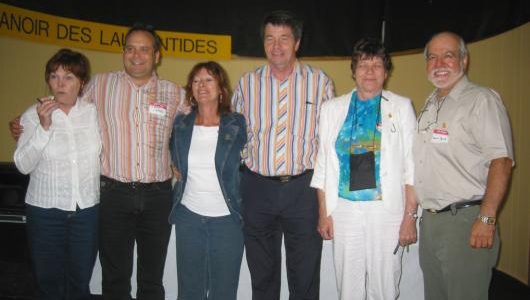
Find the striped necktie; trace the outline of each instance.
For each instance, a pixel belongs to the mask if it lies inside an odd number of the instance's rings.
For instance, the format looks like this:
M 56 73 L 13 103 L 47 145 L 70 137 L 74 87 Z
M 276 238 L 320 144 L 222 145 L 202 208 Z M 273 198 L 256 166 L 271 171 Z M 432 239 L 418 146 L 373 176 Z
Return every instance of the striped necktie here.
M 275 155 L 275 170 L 277 175 L 286 175 L 285 169 L 286 165 L 286 144 L 288 113 L 287 114 L 288 104 L 288 100 L 289 80 L 287 79 L 280 83 L 277 111 L 278 111 L 277 116 L 278 116 L 276 128 Z

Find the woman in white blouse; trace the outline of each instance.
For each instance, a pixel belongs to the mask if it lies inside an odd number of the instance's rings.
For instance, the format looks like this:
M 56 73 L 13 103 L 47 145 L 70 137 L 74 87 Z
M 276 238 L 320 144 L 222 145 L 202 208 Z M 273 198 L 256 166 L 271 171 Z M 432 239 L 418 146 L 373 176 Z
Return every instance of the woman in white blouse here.
M 89 283 L 97 252 L 97 236 L 99 192 L 99 157 L 101 146 L 95 106 L 78 99 L 82 92 L 84 84 L 88 83 L 90 71 L 88 60 L 83 54 L 66 49 L 61 49 L 48 61 L 45 70 L 45 80 L 53 96 L 41 98 L 23 114 L 21 120 L 24 130 L 18 142 L 14 157 L 15 164 L 22 173 L 31 175 L 26 197 L 27 231 L 37 290 L 36 299 L 90 299 Z
M 318 231 L 325 240 L 333 240 L 333 251 L 338 292 L 341 300 L 368 299 L 396 299 L 399 294 L 399 284 L 401 276 L 401 259 L 404 247 L 416 242 L 417 205 L 413 192 L 413 163 L 411 152 L 415 126 L 415 116 L 410 99 L 382 89 L 392 67 L 391 58 L 383 45 L 376 39 L 362 39 L 355 44 L 351 62 L 352 75 L 357 87 L 347 94 L 330 100 L 323 104 L 319 121 L 319 150 L 311 186 L 317 189 L 320 212 Z

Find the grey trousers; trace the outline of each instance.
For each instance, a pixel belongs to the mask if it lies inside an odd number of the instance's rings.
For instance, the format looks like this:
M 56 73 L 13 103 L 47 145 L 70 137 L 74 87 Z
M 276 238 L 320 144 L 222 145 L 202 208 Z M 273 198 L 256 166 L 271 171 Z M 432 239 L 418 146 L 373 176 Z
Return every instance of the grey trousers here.
M 424 274 L 425 300 L 488 300 L 488 291 L 493 268 L 497 261 L 499 250 L 499 244 L 498 230 L 495 231 L 494 244 L 491 249 L 474 249 L 470 247 L 469 240 L 471 228 L 479 213 L 480 205 L 457 210 L 455 214 L 451 211 L 434 214 L 424 210 L 420 224 L 420 234 L 419 249 L 420 265 Z

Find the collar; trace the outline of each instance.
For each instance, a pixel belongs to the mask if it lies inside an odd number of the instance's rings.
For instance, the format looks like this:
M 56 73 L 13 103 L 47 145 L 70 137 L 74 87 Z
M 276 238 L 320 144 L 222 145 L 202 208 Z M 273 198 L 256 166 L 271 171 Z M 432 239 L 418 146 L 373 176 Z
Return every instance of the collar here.
M 469 83 L 469 81 L 465 73 L 455 85 L 452 89 L 447 96 L 448 97 L 454 100 L 456 100 L 461 99 L 461 95 Z
M 456 101 L 461 98 L 460 96 L 464 91 L 470 82 L 466 75 L 464 74 L 455 85 L 447 95 L 444 101 L 446 101 L 449 99 Z M 427 99 L 422 110 L 426 108 L 428 105 L 432 105 L 437 97 L 436 95 L 437 89 L 434 89 L 430 94 L 427 98 Z
M 459 100 L 460 96 L 466 87 L 470 82 L 466 75 L 464 74 L 455 85 L 447 95 L 445 98 L 450 98 L 454 100 Z M 433 99 L 436 99 L 437 97 L 436 95 L 437 89 L 434 89 L 428 97 L 428 101 L 427 101 L 426 105 L 433 101 Z
M 197 112 L 196 110 L 192 110 L 189 114 L 185 115 L 180 121 L 180 124 L 185 126 L 186 127 L 193 127 L 194 125 L 195 120 L 197 116 Z M 231 113 L 222 113 L 221 115 L 219 127 L 223 127 L 232 123 L 236 121 L 235 120 L 234 116 L 233 118 Z
M 187 127 L 192 126 L 193 126 L 197 114 L 196 110 L 192 109 L 191 112 L 183 117 L 180 122 L 182 126 L 183 125 Z
M 302 78 L 306 78 L 307 76 L 307 70 L 303 67 L 306 65 L 304 65 L 297 60 L 296 59 L 293 69 L 292 73 L 287 77 L 290 78 L 295 74 L 302 77 Z M 268 65 L 265 65 L 263 70 L 264 74 L 267 78 L 272 78 L 272 69 L 269 63 Z
M 67 117 L 72 115 L 73 114 L 75 115 L 81 109 L 88 104 L 86 102 L 80 99 L 83 99 L 79 97 L 77 97 L 76 101 L 72 107 L 70 109 L 69 113 L 67 114 L 61 109 L 57 109 L 52 112 L 52 114 L 54 114 Z
M 151 76 L 147 83 L 141 86 L 137 86 L 133 81 L 131 75 L 127 74 L 125 70 L 122 70 L 118 72 L 118 76 L 122 79 L 127 80 L 133 88 L 138 89 L 150 88 L 156 85 L 157 80 L 158 82 L 158 77 L 156 73 L 157 72 L 152 72 Z
M 389 91 L 383 89 L 381 92 L 381 103 L 389 103 L 391 98 L 390 93 Z M 356 93 L 357 89 L 355 88 L 354 88 L 351 93 L 349 98 L 351 98 L 351 95 L 354 93 Z

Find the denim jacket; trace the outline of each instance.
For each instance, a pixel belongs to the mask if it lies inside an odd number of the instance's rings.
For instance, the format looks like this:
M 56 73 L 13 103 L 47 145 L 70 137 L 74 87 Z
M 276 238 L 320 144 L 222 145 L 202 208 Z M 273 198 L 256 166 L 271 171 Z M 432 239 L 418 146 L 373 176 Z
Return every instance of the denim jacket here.
M 240 176 L 239 169 L 241 162 L 241 151 L 247 140 L 246 125 L 244 117 L 238 113 L 223 113 L 221 117 L 219 128 L 219 132 L 215 155 L 215 166 L 218 179 L 225 201 L 232 216 L 239 224 L 241 221 L 241 215 Z M 181 179 L 174 184 L 172 197 L 173 205 L 169 218 L 169 222 L 175 224 L 176 209 L 182 199 L 187 180 L 188 166 L 188 157 L 194 125 L 197 114 L 195 110 L 187 115 L 177 115 L 174 122 L 170 143 L 170 149 L 172 161 L 177 170 L 181 173 Z

